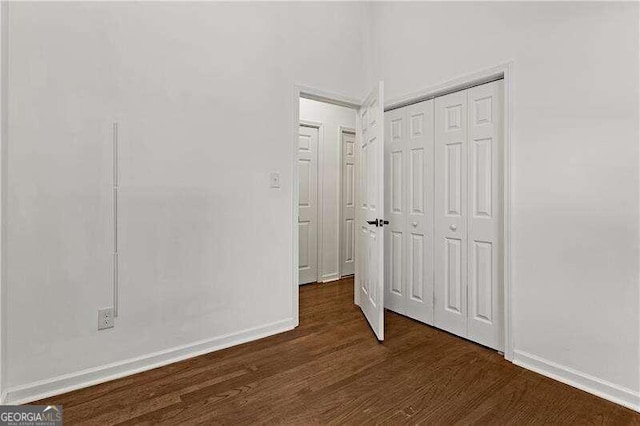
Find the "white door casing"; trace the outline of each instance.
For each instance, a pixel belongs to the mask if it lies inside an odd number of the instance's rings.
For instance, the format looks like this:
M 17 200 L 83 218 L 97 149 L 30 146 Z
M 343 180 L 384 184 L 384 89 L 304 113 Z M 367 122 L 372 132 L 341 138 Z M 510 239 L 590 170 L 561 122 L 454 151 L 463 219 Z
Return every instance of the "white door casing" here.
M 298 160 L 299 194 L 298 201 L 298 229 L 299 251 L 299 285 L 317 281 L 318 277 L 318 159 L 318 150 L 319 128 L 300 124 L 299 129 Z
M 467 216 L 467 91 L 460 91 L 435 99 L 435 168 L 434 231 L 435 235 L 434 254 L 435 293 L 434 304 L 434 321 L 436 326 L 452 333 L 463 337 L 467 336 Z
M 353 275 L 355 271 L 355 247 L 356 219 L 355 215 L 356 195 L 356 187 L 355 183 L 356 175 L 356 134 L 343 130 L 341 134 L 342 164 L 341 183 L 342 187 L 341 194 L 341 207 L 340 246 L 340 276 Z
M 502 219 L 503 213 L 501 208 L 502 192 L 501 172 L 502 154 L 503 80 L 493 82 L 467 89 L 468 121 L 468 150 L 469 166 L 468 181 L 469 195 L 468 206 L 469 210 L 468 221 L 469 260 L 468 265 L 468 338 L 481 344 L 500 350 L 504 348 L 503 320 L 502 309 L 503 305 L 502 260 Z
M 358 250 L 355 280 L 356 300 L 379 341 L 384 340 L 384 234 L 383 227 L 370 224 L 384 218 L 384 150 L 383 83 L 381 82 L 370 93 L 363 103 L 358 113 L 357 128 L 359 138 L 357 142 L 357 156 L 359 163 L 359 173 L 357 221 L 358 228 L 357 237 Z

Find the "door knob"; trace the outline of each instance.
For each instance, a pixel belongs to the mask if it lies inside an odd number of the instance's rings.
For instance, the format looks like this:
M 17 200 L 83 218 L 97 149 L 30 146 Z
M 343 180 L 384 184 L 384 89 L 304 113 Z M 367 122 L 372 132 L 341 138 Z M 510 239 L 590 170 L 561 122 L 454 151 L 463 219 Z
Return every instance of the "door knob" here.
M 452 224 L 448 227 L 453 231 L 455 231 L 457 228 L 458 227 L 454 224 Z
M 388 220 L 380 219 L 374 219 L 376 220 L 366 221 L 369 225 L 373 225 L 377 227 L 381 227 L 384 225 L 388 225 L 389 223 L 389 221 Z
M 412 226 L 415 227 L 417 227 L 418 223 L 414 221 L 413 223 L 412 221 Z

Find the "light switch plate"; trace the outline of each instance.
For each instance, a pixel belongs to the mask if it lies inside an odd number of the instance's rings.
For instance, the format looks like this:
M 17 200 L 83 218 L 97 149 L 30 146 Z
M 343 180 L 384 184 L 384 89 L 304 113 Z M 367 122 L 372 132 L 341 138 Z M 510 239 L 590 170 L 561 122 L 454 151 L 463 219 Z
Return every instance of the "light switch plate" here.
M 271 172 L 270 177 L 270 187 L 273 188 L 280 188 L 280 172 Z

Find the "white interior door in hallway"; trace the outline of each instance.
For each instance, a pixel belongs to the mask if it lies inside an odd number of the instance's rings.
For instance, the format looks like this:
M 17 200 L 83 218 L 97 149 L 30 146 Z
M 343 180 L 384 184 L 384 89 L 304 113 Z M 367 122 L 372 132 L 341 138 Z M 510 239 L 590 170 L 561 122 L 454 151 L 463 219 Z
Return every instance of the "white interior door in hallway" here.
M 355 202 L 356 197 L 355 188 L 355 156 L 356 142 L 355 133 L 348 131 L 341 131 L 341 138 L 342 160 L 342 171 L 341 178 L 342 182 L 341 197 L 341 214 L 340 237 L 340 260 L 341 258 L 340 272 L 341 276 L 352 275 L 355 271 L 355 232 L 356 228 L 355 219 Z
M 299 249 L 299 285 L 318 281 L 318 150 L 319 128 L 300 124 L 299 129 L 298 162 L 299 188 L 298 215 Z
M 499 80 L 394 110 L 385 113 L 386 134 L 385 141 L 385 160 L 389 169 L 389 177 L 386 181 L 387 202 L 386 211 L 391 223 L 387 231 L 385 297 L 387 308 L 498 350 L 503 350 L 502 221 L 502 147 L 503 81 Z

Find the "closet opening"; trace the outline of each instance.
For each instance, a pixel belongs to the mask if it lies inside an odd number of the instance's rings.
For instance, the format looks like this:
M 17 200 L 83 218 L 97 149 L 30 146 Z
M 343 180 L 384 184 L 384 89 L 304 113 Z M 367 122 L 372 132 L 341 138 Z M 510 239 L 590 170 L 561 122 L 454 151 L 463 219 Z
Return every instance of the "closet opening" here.
M 385 111 L 385 168 L 389 176 L 385 180 L 385 216 L 391 221 L 385 232 L 385 308 L 499 351 L 504 351 L 503 234 L 503 163 L 504 159 L 503 128 L 504 93 L 503 78 L 477 84 L 468 84 L 466 88 L 435 95 Z

